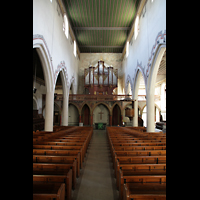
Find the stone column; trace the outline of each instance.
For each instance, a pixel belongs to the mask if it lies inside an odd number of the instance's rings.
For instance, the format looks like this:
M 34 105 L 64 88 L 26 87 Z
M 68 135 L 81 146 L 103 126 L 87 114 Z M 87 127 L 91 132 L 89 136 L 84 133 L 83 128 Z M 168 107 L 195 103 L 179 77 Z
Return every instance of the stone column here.
M 165 88 L 164 90 L 166 83 L 165 81 L 163 84 L 162 82 L 161 89 L 161 105 L 160 109 L 161 107 L 161 112 L 163 119 L 164 122 L 166 119 L 166 105 L 165 92 Z
M 49 91 L 51 92 L 47 92 L 46 95 L 45 111 L 45 131 L 53 131 L 53 118 L 54 102 L 54 91 Z
M 64 95 L 63 93 L 63 102 L 62 117 L 62 126 L 68 126 L 68 95 Z
M 155 114 L 154 99 L 154 94 L 149 92 L 147 95 L 147 132 L 155 132 Z
M 133 123 L 133 127 L 138 127 L 138 99 L 134 101 L 134 112 Z

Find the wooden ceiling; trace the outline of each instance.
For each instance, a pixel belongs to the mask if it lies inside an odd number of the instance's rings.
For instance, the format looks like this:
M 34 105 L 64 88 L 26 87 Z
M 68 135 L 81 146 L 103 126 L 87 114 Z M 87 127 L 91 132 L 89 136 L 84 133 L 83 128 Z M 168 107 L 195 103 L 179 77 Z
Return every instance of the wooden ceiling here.
M 137 9 L 140 4 L 141 0 L 63 0 L 64 5 L 72 28 L 78 44 L 81 53 L 122 53 L 126 40 L 136 15 Z

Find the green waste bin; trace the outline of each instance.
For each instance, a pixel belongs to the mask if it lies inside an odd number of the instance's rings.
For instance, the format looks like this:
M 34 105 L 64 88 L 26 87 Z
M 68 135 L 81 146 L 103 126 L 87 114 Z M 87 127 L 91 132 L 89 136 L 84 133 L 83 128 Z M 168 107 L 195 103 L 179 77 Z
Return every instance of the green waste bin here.
M 103 129 L 103 123 L 98 123 L 98 130 Z

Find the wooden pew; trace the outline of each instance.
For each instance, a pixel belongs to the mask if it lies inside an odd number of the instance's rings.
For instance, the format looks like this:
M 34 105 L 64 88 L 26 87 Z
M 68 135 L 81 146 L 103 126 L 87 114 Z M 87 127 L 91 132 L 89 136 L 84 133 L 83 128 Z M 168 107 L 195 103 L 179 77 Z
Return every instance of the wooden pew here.
M 35 145 L 47 145 L 56 146 L 54 145 L 61 146 L 79 146 L 83 148 L 83 152 L 85 156 L 87 149 L 87 147 L 84 143 L 80 142 L 50 142 L 46 141 L 48 142 L 42 141 L 44 142 L 37 142 L 37 144 L 32 144 Z
M 66 173 L 70 170 L 68 169 L 72 169 L 72 188 L 75 189 L 76 187 L 76 162 L 72 163 L 74 164 L 69 164 L 47 163 L 33 163 L 33 171 L 54 171 L 52 172 L 57 171 L 62 171 Z
M 138 200 L 166 200 L 166 183 L 145 183 L 147 184 L 139 183 L 125 183 L 123 189 L 123 200 L 133 200 L 131 199 Z
M 54 199 L 55 200 L 65 200 L 65 184 L 63 183 L 59 183 L 41 182 L 33 182 L 33 200 L 42 200 L 40 199 L 50 200 Z
M 61 183 L 65 183 L 65 195 L 68 200 L 72 199 L 71 198 L 72 182 L 72 169 L 68 169 L 70 170 L 66 173 L 65 173 L 62 171 L 33 171 L 33 181 L 36 182 L 40 181 L 41 182 L 46 182 Z
M 116 146 L 112 148 L 116 151 L 131 151 L 135 150 L 133 151 L 138 150 L 166 150 L 166 146 L 136 146 L 126 147 Z
M 81 167 L 82 169 L 82 157 L 79 150 L 56 150 L 40 149 L 33 149 L 33 155 L 43 155 L 58 156 L 76 156 L 77 158 L 77 170 L 78 168 L 78 164 L 80 169 Z M 80 171 L 79 169 L 78 171 Z M 79 177 L 79 174 L 78 175 Z
M 80 168 L 82 168 L 82 164 L 87 151 L 88 146 L 92 136 L 93 128 L 89 127 L 63 127 L 55 126 L 53 132 L 39 131 L 33 133 L 33 180 L 36 184 L 40 183 L 43 185 L 49 182 L 58 184 L 65 183 L 65 195 L 67 199 L 71 199 L 71 189 L 76 189 L 76 177 L 78 177 L 80 173 Z M 43 190 L 43 194 L 45 192 L 45 188 L 41 190 Z M 70 179 L 70 170 L 71 172 L 71 182 Z
M 139 151 L 141 150 L 131 151 L 116 151 L 114 150 L 111 155 L 112 155 L 113 163 L 115 163 L 118 156 L 166 156 L 166 150 L 145 150 L 141 151 L 143 150 Z
M 56 156 L 40 155 L 33 155 L 33 162 L 36 163 L 54 163 L 67 164 L 71 164 L 75 163 L 75 167 L 72 172 L 74 173 L 72 174 L 76 174 L 77 179 L 79 177 L 78 174 L 80 174 L 80 165 L 77 161 L 77 156 Z
M 119 186 L 119 195 L 120 199 L 123 199 L 123 185 L 126 183 L 145 183 L 143 184 L 148 183 L 166 183 L 166 172 L 165 170 L 165 174 L 142 174 L 140 175 L 132 173 L 131 172 L 131 175 L 129 171 L 129 175 L 123 175 L 120 177 Z M 123 173 L 122 170 L 120 168 L 120 173 L 124 174 Z
M 117 176 L 118 171 L 119 173 L 120 165 L 125 164 L 165 164 L 166 162 L 166 156 L 117 156 L 117 158 L 115 164 L 115 169 L 114 167 L 116 174 L 116 178 Z
M 126 190 L 126 194 L 124 194 L 124 199 L 151 199 L 160 197 L 166 199 L 166 138 L 166 134 L 157 133 L 139 132 L 141 131 L 131 129 L 119 127 L 107 127 L 107 135 L 110 147 L 116 177 L 117 187 L 119 189 L 120 199 L 122 199 L 123 195 L 123 189 Z M 162 176 L 162 180 L 158 178 Z M 124 185 L 124 179 L 126 183 Z
M 166 146 L 166 142 L 160 142 L 154 141 L 156 142 L 152 142 L 148 143 L 150 142 L 142 143 L 133 143 L 135 142 L 129 143 L 116 143 L 118 144 L 114 143 L 113 146 Z
M 49 150 L 47 149 L 52 150 L 79 150 L 81 157 L 81 162 L 82 160 L 81 165 L 81 169 L 82 167 L 82 162 L 84 162 L 85 152 L 83 150 L 82 146 L 67 146 L 51 145 L 33 145 L 33 149 L 38 149 Z

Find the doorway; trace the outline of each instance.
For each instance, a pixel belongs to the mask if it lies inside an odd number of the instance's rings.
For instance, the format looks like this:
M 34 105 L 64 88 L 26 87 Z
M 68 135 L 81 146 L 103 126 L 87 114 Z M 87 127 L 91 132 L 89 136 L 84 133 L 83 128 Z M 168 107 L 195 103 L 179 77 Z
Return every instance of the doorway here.
M 112 120 L 112 126 L 115 126 L 122 125 L 121 122 L 120 118 L 121 116 L 121 112 L 119 106 L 116 104 L 113 109 Z
M 86 126 L 90 125 L 90 110 L 87 104 L 85 104 L 82 109 L 81 116 L 83 123 L 84 127 L 86 124 Z

